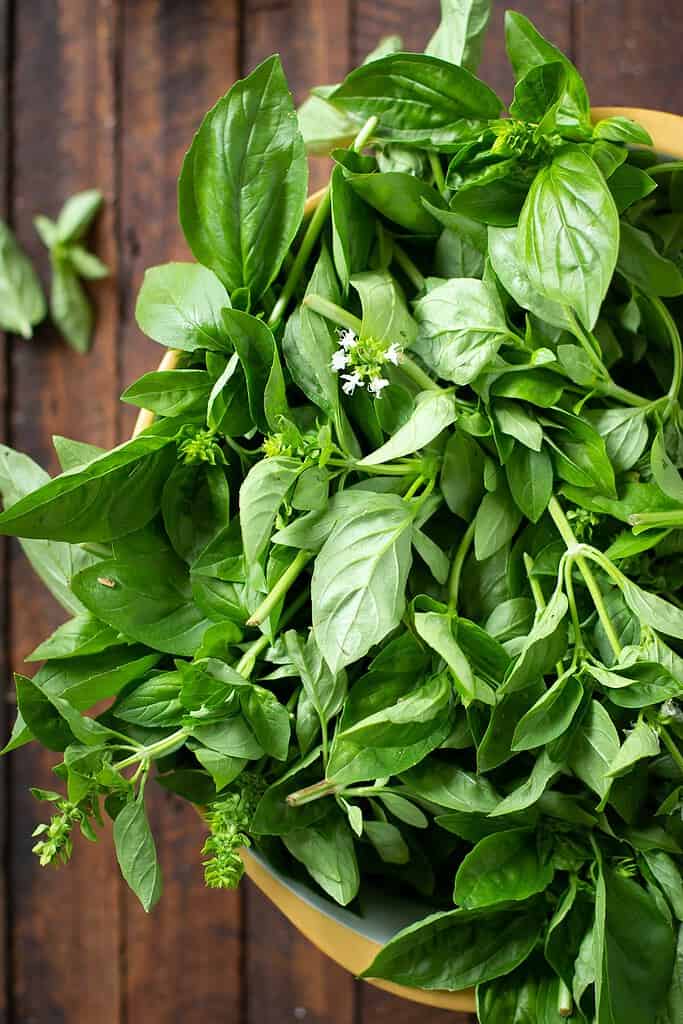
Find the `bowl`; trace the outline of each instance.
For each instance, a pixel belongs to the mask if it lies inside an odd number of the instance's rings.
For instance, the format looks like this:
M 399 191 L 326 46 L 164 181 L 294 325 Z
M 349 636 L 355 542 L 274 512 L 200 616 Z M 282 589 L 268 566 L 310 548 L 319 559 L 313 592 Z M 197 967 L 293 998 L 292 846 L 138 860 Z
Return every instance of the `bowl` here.
M 434 910 L 410 898 L 388 904 L 379 889 L 370 885 L 364 886 L 353 910 L 338 906 L 325 896 L 273 866 L 261 855 L 246 849 L 243 856 L 248 877 L 297 929 L 320 950 L 345 969 L 357 975 L 366 969 L 384 944 L 402 928 L 420 919 Z M 683 116 L 656 110 L 620 107 L 596 107 L 591 111 L 594 122 L 616 114 L 629 117 L 639 122 L 650 134 L 657 153 L 683 160 Z M 370 983 L 405 999 L 428 1006 L 457 1011 L 475 1012 L 474 989 L 453 992 L 416 989 L 379 980 Z M 146 428 L 153 421 L 154 415 L 142 409 L 135 426 L 134 435 Z M 179 355 L 170 350 L 165 355 L 158 369 L 172 369 Z M 307 202 L 308 213 L 314 209 L 320 197 L 319 192 L 310 196 Z

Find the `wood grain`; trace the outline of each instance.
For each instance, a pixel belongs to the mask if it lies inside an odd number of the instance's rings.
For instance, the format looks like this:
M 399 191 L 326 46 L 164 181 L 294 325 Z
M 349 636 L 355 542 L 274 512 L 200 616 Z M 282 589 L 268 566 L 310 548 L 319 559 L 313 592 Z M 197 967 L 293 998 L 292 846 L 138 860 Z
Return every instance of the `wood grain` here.
M 94 349 L 86 358 L 71 351 L 49 324 L 39 328 L 32 342 L 13 341 L 11 365 L 11 435 L 13 442 L 52 470 L 56 469 L 49 438 L 56 432 L 110 447 L 115 441 L 116 403 L 116 253 L 114 223 L 115 165 L 114 53 L 116 14 L 111 0 L 38 0 L 15 6 L 15 57 L 13 88 L 13 208 L 18 236 L 47 279 L 47 261 L 31 225 L 38 211 L 53 217 L 69 194 L 97 184 L 108 199 L 94 235 L 94 248 L 112 269 L 112 277 L 94 290 L 99 308 Z M 120 1018 L 118 954 L 119 943 L 118 874 L 108 838 L 96 846 L 80 841 L 68 871 L 44 872 L 30 852 L 32 827 L 50 813 L 27 794 L 28 785 L 52 786 L 51 766 L 59 759 L 30 746 L 14 756 L 10 867 L 13 893 L 14 1011 L 16 1020 L 79 1024 L 116 1024 Z M 65 617 L 13 546 L 10 569 L 10 658 L 15 669 L 21 668 L 23 657 Z
M 585 0 L 576 3 L 576 57 L 580 70 L 584 74 L 594 105 L 631 105 L 639 107 L 651 107 L 683 114 L 683 76 L 681 72 L 681 43 L 683 36 L 683 17 L 679 0 L 660 0 L 656 5 L 634 0 Z
M 0 0 L 0 217 L 7 220 L 10 212 L 9 208 L 10 190 L 9 169 L 11 144 L 9 110 L 9 83 L 11 52 L 10 29 L 10 12 L 7 0 Z M 9 588 L 8 567 L 8 545 L 4 537 L 0 542 L 0 678 L 2 682 L 0 689 L 0 736 L 4 739 L 8 729 L 11 689 L 7 644 L 9 624 L 8 614 Z M 9 954 L 9 940 L 10 936 L 7 867 L 3 857 L 0 861 L 0 1024 L 9 1024 L 11 992 Z M 7 339 L 0 331 L 0 443 L 7 441 L 8 400 L 7 359 Z M 6 757 L 0 764 L 0 850 L 6 851 L 9 837 L 8 790 L 11 776 Z
M 134 320 L 135 301 L 145 267 L 191 257 L 177 222 L 176 183 L 183 157 L 206 110 L 227 90 L 238 75 L 238 25 L 236 0 L 204 0 L 192 4 L 161 0 L 122 0 L 120 227 L 122 301 L 119 351 L 123 386 L 157 365 L 164 350 L 143 336 Z M 208 891 L 202 881 L 201 852 L 205 831 L 192 808 L 153 786 L 149 788 L 151 824 L 159 845 L 164 881 L 164 897 L 152 915 L 146 916 L 132 895 L 125 893 L 125 942 L 124 987 L 126 1021 L 148 1021 L 153 1006 L 154 1024 L 174 1024 L 178 1019 L 239 1021 L 241 1009 L 241 903 L 238 895 Z M 129 435 L 136 410 L 123 409 L 121 436 Z

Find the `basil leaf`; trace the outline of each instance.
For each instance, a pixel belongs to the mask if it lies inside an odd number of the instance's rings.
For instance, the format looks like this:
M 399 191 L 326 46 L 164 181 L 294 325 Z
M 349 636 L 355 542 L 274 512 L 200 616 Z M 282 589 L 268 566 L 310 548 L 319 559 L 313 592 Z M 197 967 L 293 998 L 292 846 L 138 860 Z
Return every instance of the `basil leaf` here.
M 62 625 L 46 640 L 41 643 L 25 660 L 28 662 L 49 659 L 67 659 L 99 653 L 121 643 L 121 637 L 119 633 L 88 613 L 84 613 L 73 618 Z
M 16 674 L 15 679 L 18 713 L 33 737 L 49 750 L 62 752 L 74 739 L 70 726 L 59 713 L 46 693 L 29 678 Z
M 314 632 L 310 632 L 305 644 L 294 630 L 290 630 L 285 635 L 286 649 L 302 682 L 304 690 L 315 710 L 321 725 L 324 726 L 341 708 L 346 692 L 347 681 L 345 672 L 333 674 L 324 660 L 318 647 Z
M 456 420 L 456 409 L 452 396 L 437 390 L 422 392 L 416 397 L 414 410 L 407 420 L 385 444 L 360 461 L 359 466 L 380 465 L 413 453 L 425 447 Z
M 457 430 L 448 437 L 444 451 L 440 479 L 441 490 L 450 511 L 459 516 L 467 522 L 471 520 L 483 496 L 484 490 L 483 476 L 484 470 L 484 455 L 479 445 L 462 430 Z
M 648 295 L 670 297 L 683 294 L 683 274 L 675 262 L 659 255 L 649 234 L 622 221 L 621 228 L 617 269 L 628 280 Z
M 123 392 L 121 400 L 163 416 L 176 416 L 195 413 L 202 414 L 207 404 L 211 390 L 211 379 L 207 371 L 189 369 L 183 370 L 155 371 L 145 374 Z
M 372 844 L 383 862 L 390 864 L 407 864 L 411 858 L 410 850 L 397 827 L 387 821 L 368 821 L 364 823 L 364 833 Z
M 411 562 L 411 533 L 412 513 L 408 505 L 396 496 L 385 495 L 383 508 L 352 513 L 335 527 L 316 558 L 311 588 L 313 626 L 319 647 L 331 670 L 335 672 L 363 656 L 399 623 L 405 603 L 405 586 Z
M 572 308 L 585 328 L 591 330 L 596 321 L 616 264 L 619 241 L 619 224 L 616 206 L 600 172 L 590 157 L 576 147 L 569 147 L 560 151 L 549 164 L 539 171 L 532 185 L 520 216 L 518 238 L 518 250 L 525 273 L 534 288 L 546 298 Z
M 116 704 L 113 710 L 114 715 L 123 721 L 148 728 L 173 726 L 179 724 L 184 712 L 180 699 L 180 690 L 182 678 L 178 672 L 171 671 L 159 674 L 143 682 Z
M 619 750 L 619 739 L 617 731 L 608 713 L 600 703 L 593 700 L 578 732 L 573 741 L 569 758 L 570 767 L 583 783 L 601 798 L 608 792 L 610 783 L 607 774 Z
M 500 346 L 509 335 L 504 312 L 495 290 L 484 282 L 474 279 L 449 280 L 434 287 L 416 304 L 415 314 L 419 327 L 417 338 L 411 347 L 438 376 L 458 384 L 469 384 L 493 360 Z
M 562 766 L 551 759 L 550 755 L 544 750 L 536 761 L 526 781 L 506 796 L 488 815 L 492 818 L 515 814 L 532 806 L 538 802 L 545 792 L 546 788 L 561 770 Z
M 469 910 L 489 906 L 508 900 L 514 901 L 523 900 L 546 889 L 551 883 L 554 875 L 553 864 L 540 853 L 534 833 L 527 829 L 513 829 L 485 837 L 463 858 L 456 873 L 454 893 L 454 902 Z
M 527 750 L 547 744 L 565 733 L 581 704 L 583 696 L 583 687 L 574 675 L 566 673 L 559 677 L 540 699 L 523 716 L 515 729 L 512 746 L 515 751 Z
M 489 558 L 508 542 L 516 531 L 521 521 L 522 515 L 513 500 L 506 484 L 501 480 L 495 490 L 485 495 L 475 517 L 475 531 L 474 535 L 475 555 L 479 561 Z
M 456 991 L 508 973 L 529 956 L 539 936 L 543 918 L 538 906 L 532 903 L 521 916 L 518 910 L 490 909 L 471 911 L 461 909 L 433 914 L 419 922 L 404 929 L 386 944 L 362 976 L 381 979 L 420 988 Z
M 44 295 L 38 278 L 30 262 L 6 224 L 0 220 L 0 329 L 16 333 L 27 339 L 32 337 L 32 328 L 45 317 L 46 307 Z
M 352 836 L 344 819 L 335 815 L 334 818 L 285 834 L 283 841 L 289 852 L 305 866 L 311 876 L 325 892 L 344 907 L 356 896 L 359 886 L 359 875 Z
M 342 166 L 337 166 L 333 169 L 330 181 L 331 215 L 333 233 L 332 238 L 332 247 L 334 264 L 345 294 L 347 293 L 351 277 L 363 271 L 368 265 L 370 251 L 375 235 L 375 226 L 358 194 L 347 179 Z
M 490 782 L 480 775 L 463 770 L 456 765 L 439 760 L 433 756 L 425 758 L 422 762 L 403 774 L 401 778 L 412 795 L 444 808 L 469 814 L 487 814 L 499 804 L 500 798 Z
M 510 492 L 517 506 L 526 517 L 534 523 L 538 521 L 544 513 L 553 494 L 554 475 L 552 461 L 546 449 L 535 451 L 521 445 L 516 445 L 505 466 L 507 480 Z
M 586 414 L 589 421 L 603 440 L 608 457 L 617 473 L 625 472 L 633 467 L 642 454 L 648 441 L 648 427 L 645 413 L 639 409 L 623 409 L 613 408 L 597 411 L 590 411 Z
M 223 318 L 226 333 L 238 353 L 246 380 L 250 412 L 253 420 L 263 433 L 267 433 L 269 428 L 273 430 L 278 429 L 277 417 L 288 413 L 277 348 L 271 331 L 263 321 L 237 309 L 224 309 Z
M 433 732 L 438 719 L 446 713 L 451 703 L 452 689 L 446 673 L 441 673 L 416 686 L 411 693 L 398 698 L 395 704 L 383 707 L 373 713 L 351 724 L 341 724 L 335 734 L 341 742 L 348 741 L 357 744 L 366 744 L 371 747 L 388 748 L 411 746 L 427 738 Z
M 278 511 L 287 493 L 301 472 L 302 466 L 298 461 L 284 457 L 275 457 L 257 462 L 249 472 L 242 485 L 239 497 L 240 517 L 246 562 L 252 564 L 258 560 L 268 544 Z
M 382 173 L 364 173 L 347 175 L 347 180 L 357 195 L 380 214 L 404 228 L 416 234 L 435 235 L 439 233 L 438 223 L 429 211 L 429 206 L 445 205 L 438 192 L 420 179 L 409 173 L 396 171 L 390 172 L 386 171 Z
M 483 42 L 490 15 L 490 0 L 441 0 L 441 20 L 439 26 L 427 45 L 425 53 L 459 65 L 471 71 L 475 71 L 480 61 Z
M 533 288 L 519 254 L 517 227 L 504 228 L 491 225 L 488 228 L 488 252 L 492 267 L 501 284 L 519 306 L 530 311 L 553 326 L 570 330 L 571 324 L 566 311 L 560 303 L 547 298 Z
M 84 467 L 69 471 L 23 497 L 0 515 L 0 533 L 60 541 L 108 541 L 144 526 L 159 509 L 161 491 L 175 452 L 168 447 L 172 438 L 144 434 L 95 459 Z M 96 501 L 98 505 L 98 516 L 93 518 L 91 506 Z
M 152 339 L 168 347 L 189 351 L 201 348 L 223 351 L 228 348 L 224 335 L 222 320 L 222 309 L 231 305 L 228 293 L 212 271 L 197 264 L 185 263 L 169 263 L 146 270 L 137 301 L 135 315 L 139 328 Z
M 392 276 L 387 272 L 373 272 L 355 275 L 350 282 L 359 295 L 363 312 L 361 336 L 404 346 L 409 346 L 414 340 L 416 332 L 416 325 L 407 307 L 402 291 Z
M 192 601 L 190 581 L 186 566 L 174 555 L 168 554 L 126 561 L 115 559 L 105 560 L 79 573 L 72 581 L 74 592 L 88 609 L 100 619 L 121 632 L 157 650 L 178 655 L 193 656 L 209 623 Z
M 103 194 L 98 189 L 88 189 L 75 194 L 68 198 L 63 205 L 55 224 L 57 241 L 67 245 L 81 240 L 89 229 L 94 219 L 101 208 L 103 201 Z
M 244 79 L 237 82 L 207 114 L 185 158 L 179 181 L 179 212 L 181 225 L 194 256 L 217 274 L 231 294 L 241 288 L 248 288 L 254 301 L 260 297 L 278 273 L 301 222 L 308 178 L 304 145 L 279 57 L 269 57 Z
M 50 298 L 50 313 L 53 321 L 68 344 L 79 353 L 86 353 L 90 348 L 94 323 L 94 313 L 89 299 L 75 271 L 66 259 L 53 256 L 51 261 L 52 265 L 52 280 Z
M 422 639 L 446 661 L 452 673 L 455 687 L 466 706 L 476 700 L 492 705 L 495 701 L 494 692 L 488 684 L 475 676 L 465 655 L 456 640 L 453 631 L 452 617 L 434 612 L 415 613 L 415 628 Z
M 124 806 L 115 819 L 113 830 L 114 840 L 118 862 L 124 878 L 141 903 L 145 911 L 149 912 L 160 898 L 162 886 L 161 874 L 153 838 L 147 817 L 141 793 L 133 800 Z
M 496 118 L 502 105 L 494 92 L 463 68 L 429 55 L 398 53 L 373 61 L 354 70 L 327 98 L 332 103 L 361 121 L 377 115 L 381 128 L 398 129 L 431 129 L 449 126 L 459 118 Z

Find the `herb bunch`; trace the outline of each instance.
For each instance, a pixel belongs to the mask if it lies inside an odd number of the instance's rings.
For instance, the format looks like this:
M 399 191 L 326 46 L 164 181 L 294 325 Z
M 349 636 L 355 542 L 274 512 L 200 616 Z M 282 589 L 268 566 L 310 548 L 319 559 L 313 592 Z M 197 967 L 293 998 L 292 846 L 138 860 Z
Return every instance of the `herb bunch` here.
M 448 8 L 426 54 L 405 53 L 390 39 L 339 85 L 316 88 L 297 116 L 277 56 L 262 63 L 208 112 L 186 156 L 179 182 L 179 218 L 197 263 L 171 263 L 147 271 L 136 308 L 141 330 L 177 353 L 175 367 L 145 374 L 122 399 L 156 414 L 153 424 L 111 452 L 56 437 L 63 474 L 52 481 L 24 455 L 0 448 L 1 532 L 20 537 L 33 565 L 72 616 L 29 659 L 44 662 L 32 679 L 16 676 L 19 715 L 7 751 L 34 740 L 64 756 L 55 769 L 67 793 L 35 792 L 57 810 L 35 847 L 43 863 L 68 860 L 76 825 L 91 840 L 104 812 L 112 818 L 120 870 L 148 910 L 160 896 L 161 879 L 144 803 L 148 776 L 203 809 L 210 831 L 203 853 L 207 884 L 232 887 L 243 874 L 237 851 L 248 844 L 346 906 L 370 879 L 391 898 L 414 890 L 433 913 L 396 935 L 365 973 L 406 985 L 455 990 L 475 985 L 481 1024 L 527 1020 L 671 1024 L 683 1018 L 683 574 L 683 415 L 682 411 L 683 165 L 653 154 L 646 131 L 623 116 L 592 123 L 586 87 L 574 66 L 518 13 L 506 16 L 507 46 L 517 85 L 506 117 L 499 98 L 473 74 L 488 8 L 481 3 Z M 306 205 L 306 146 L 335 159 L 329 186 Z

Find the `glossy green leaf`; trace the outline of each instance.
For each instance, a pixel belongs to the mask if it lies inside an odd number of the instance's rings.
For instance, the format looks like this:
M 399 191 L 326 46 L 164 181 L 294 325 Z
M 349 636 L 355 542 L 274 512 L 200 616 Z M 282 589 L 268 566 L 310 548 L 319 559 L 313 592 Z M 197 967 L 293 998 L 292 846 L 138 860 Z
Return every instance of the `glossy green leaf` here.
M 154 841 L 148 821 L 142 796 L 140 795 L 121 809 L 114 823 L 113 833 L 117 857 L 123 877 L 140 901 L 145 911 L 149 912 L 158 901 L 161 895 L 162 881 Z
M 509 900 L 524 900 L 548 887 L 554 875 L 552 864 L 539 853 L 536 837 L 532 831 L 525 829 L 513 829 L 505 832 L 496 833 L 481 840 L 463 859 L 458 869 L 455 880 L 454 897 L 455 902 L 466 909 L 485 907 Z
M 160 265 L 147 270 L 138 296 L 135 313 L 138 326 L 149 337 L 165 346 L 188 351 L 203 349 L 228 351 L 222 320 L 222 310 L 231 304 L 226 289 L 211 270 L 198 264 L 177 262 Z

